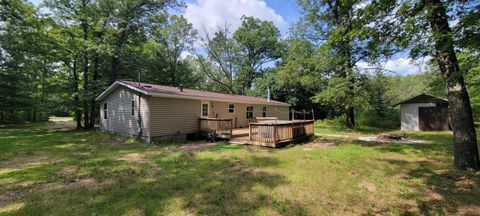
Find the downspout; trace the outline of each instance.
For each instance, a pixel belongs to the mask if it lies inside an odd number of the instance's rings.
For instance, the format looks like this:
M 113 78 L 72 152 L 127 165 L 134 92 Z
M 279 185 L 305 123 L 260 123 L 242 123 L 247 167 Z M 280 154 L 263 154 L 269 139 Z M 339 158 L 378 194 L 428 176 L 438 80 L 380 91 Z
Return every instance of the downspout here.
M 142 137 L 143 132 L 142 127 L 141 107 L 141 98 L 142 100 L 141 94 L 142 93 L 138 92 L 138 114 L 137 125 L 138 131 L 137 131 L 139 139 L 141 137 Z M 140 75 L 140 71 L 138 74 L 138 84 L 139 88 L 141 88 Z
M 141 93 L 138 93 L 138 114 L 137 125 L 138 131 L 137 131 L 139 138 L 142 136 L 142 131 L 143 133 L 142 127 L 142 123 L 141 112 L 140 108 L 141 106 L 141 102 L 142 96 L 141 98 Z

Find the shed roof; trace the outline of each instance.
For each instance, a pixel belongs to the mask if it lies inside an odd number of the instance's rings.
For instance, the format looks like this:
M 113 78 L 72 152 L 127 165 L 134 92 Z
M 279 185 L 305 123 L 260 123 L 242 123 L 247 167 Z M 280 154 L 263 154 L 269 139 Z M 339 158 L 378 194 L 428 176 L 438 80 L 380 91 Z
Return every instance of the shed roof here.
M 441 98 L 431 95 L 424 93 L 418 95 L 405 100 L 399 102 L 395 104 L 394 105 L 394 106 L 402 104 L 406 104 L 423 103 L 447 103 L 449 102 L 445 99 Z
M 117 81 L 108 88 L 96 98 L 97 102 L 101 100 L 108 95 L 119 86 L 124 86 L 128 88 L 141 93 L 147 95 L 162 97 L 180 98 L 187 99 L 211 100 L 216 101 L 233 102 L 255 104 L 273 105 L 286 106 L 291 106 L 287 103 L 273 100 L 268 100 L 267 98 L 248 96 L 231 94 L 227 94 L 193 89 L 183 88 L 161 85 L 135 82 L 131 81 L 121 80 L 122 81 Z

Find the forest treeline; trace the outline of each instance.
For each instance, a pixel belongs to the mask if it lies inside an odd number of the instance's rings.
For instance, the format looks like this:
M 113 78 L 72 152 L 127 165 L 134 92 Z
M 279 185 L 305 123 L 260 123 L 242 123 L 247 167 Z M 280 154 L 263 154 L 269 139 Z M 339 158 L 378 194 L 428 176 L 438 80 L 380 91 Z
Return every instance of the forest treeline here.
M 196 29 L 180 14 L 186 5 L 178 0 L 46 0 L 37 5 L 21 0 L 0 0 L 0 123 L 44 120 L 51 115 L 71 115 L 77 119 L 77 128 L 92 129 L 99 115 L 95 97 L 115 80 L 125 79 L 236 94 L 266 96 L 267 88 L 271 88 L 273 98 L 290 103 L 295 110 L 315 110 L 316 118 L 342 118 L 347 127 L 353 128 L 359 123 L 382 127 L 396 127 L 399 122 L 393 103 L 423 92 L 447 98 L 451 103 L 450 116 L 454 133 L 454 140 L 465 143 L 472 151 L 475 134 L 472 117 L 480 118 L 479 3 L 475 1 L 409 0 L 386 1 L 322 0 L 297 0 L 301 10 L 300 20 L 291 26 L 288 36 L 282 36 L 278 28 L 271 22 L 244 16 L 238 29 L 233 30 L 228 23 L 220 23 L 214 32 L 207 29 Z M 381 67 L 378 63 L 400 56 L 407 56 L 413 59 L 428 57 L 428 66 L 422 69 L 424 73 L 405 76 Z M 476 161 L 456 161 L 460 165 L 479 163 Z M 367 68 L 358 67 L 359 63 L 370 63 Z

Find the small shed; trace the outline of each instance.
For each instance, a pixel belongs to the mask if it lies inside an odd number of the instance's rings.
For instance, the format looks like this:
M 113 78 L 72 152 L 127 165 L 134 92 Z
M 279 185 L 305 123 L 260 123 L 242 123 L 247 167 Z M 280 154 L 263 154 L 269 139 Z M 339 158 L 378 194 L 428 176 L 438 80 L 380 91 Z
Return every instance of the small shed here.
M 401 117 L 401 130 L 425 131 L 432 130 L 449 130 L 448 111 L 448 101 L 444 99 L 423 93 L 414 97 L 408 99 L 400 102 L 394 105 L 400 105 Z

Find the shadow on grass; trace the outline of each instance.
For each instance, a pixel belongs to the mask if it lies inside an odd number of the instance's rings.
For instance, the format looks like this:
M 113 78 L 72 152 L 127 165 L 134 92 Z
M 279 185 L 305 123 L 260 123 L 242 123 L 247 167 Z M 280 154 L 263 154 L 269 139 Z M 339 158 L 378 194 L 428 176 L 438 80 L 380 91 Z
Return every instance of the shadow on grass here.
M 406 172 L 404 179 L 408 190 L 398 194 L 405 199 L 414 200 L 418 209 L 417 210 L 408 205 L 400 207 L 399 215 L 415 215 L 419 212 L 423 215 L 478 215 L 480 211 L 480 201 L 478 197 L 480 193 L 480 172 L 475 173 L 471 171 L 462 171 L 447 169 L 437 161 L 411 161 L 399 159 L 377 159 L 395 165 L 390 175 L 398 174 L 398 172 Z
M 305 215 L 307 212 L 301 203 L 283 198 L 272 197 L 270 191 L 283 184 L 287 184 L 285 177 L 275 173 L 265 172 L 262 168 L 277 166 L 279 162 L 276 158 L 251 155 L 247 157 L 228 157 L 219 155 L 226 151 L 240 150 L 244 146 L 234 145 L 219 145 L 201 152 L 176 151 L 166 147 L 136 144 L 111 145 L 112 137 L 93 131 L 57 130 L 29 128 L 15 128 L 0 132 L 0 138 L 8 140 L 1 148 L 11 154 L 5 160 L 12 160 L 17 164 L 19 154 L 34 159 L 32 164 L 15 168 L 4 169 L 0 174 L 0 185 L 8 186 L 0 190 L 0 198 L 6 194 L 9 198 L 0 202 L 0 213 L 6 203 L 15 206 L 22 206 L 8 213 L 23 215 L 109 215 L 136 214 L 149 215 L 170 213 L 175 214 L 230 215 L 248 215 L 265 213 Z M 57 162 L 49 163 L 52 156 Z M 133 159 L 125 158 L 129 153 Z
M 242 145 L 228 144 L 217 144 L 219 145 L 215 145 L 208 148 L 208 150 L 219 151 L 224 151 L 239 150 L 243 148 L 243 146 Z
M 117 164 L 102 162 L 102 170 L 92 171 L 91 175 L 94 179 L 94 183 L 80 187 L 62 187 L 33 194 L 26 199 L 23 208 L 14 213 L 19 214 L 55 214 L 59 215 L 72 214 L 84 214 L 119 215 L 131 212 L 138 212 L 147 215 L 171 212 L 178 214 L 185 214 L 189 213 L 207 215 L 251 215 L 270 208 L 281 214 L 307 214 L 301 204 L 286 200 L 279 200 L 272 197 L 265 192 L 287 182 L 283 176 L 276 174 L 264 172 L 260 168 L 274 165 L 278 163 L 275 159 L 268 157 L 259 157 L 253 156 L 247 161 L 236 159 L 214 158 L 197 158 L 193 152 L 185 152 L 173 155 L 158 155 L 154 165 L 143 169 L 128 168 L 116 169 Z M 96 166 L 93 164 L 86 164 L 86 166 Z M 100 174 L 94 172 L 105 172 Z
M 422 164 L 416 168 L 411 170 L 409 174 L 412 178 L 421 178 L 427 186 L 426 194 L 423 199 L 416 200 L 418 206 L 422 214 L 427 215 L 450 215 L 454 214 L 467 215 L 478 215 L 480 208 L 480 201 L 478 197 L 480 193 L 480 173 L 474 174 L 473 172 L 465 171 L 448 170 L 444 171 L 436 171 L 429 168 L 433 165 L 426 164 Z

